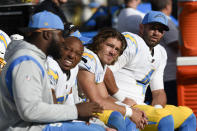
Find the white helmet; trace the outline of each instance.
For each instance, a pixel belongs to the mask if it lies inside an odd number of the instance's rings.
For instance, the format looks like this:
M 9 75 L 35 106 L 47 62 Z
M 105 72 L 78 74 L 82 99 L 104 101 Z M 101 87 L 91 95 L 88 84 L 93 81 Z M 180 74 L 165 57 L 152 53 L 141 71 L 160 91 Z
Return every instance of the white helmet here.
M 4 66 L 6 62 L 4 60 L 4 56 L 8 45 L 11 41 L 11 40 L 7 34 L 1 30 L 0 31 L 0 69 L 4 67 L 2 66 Z

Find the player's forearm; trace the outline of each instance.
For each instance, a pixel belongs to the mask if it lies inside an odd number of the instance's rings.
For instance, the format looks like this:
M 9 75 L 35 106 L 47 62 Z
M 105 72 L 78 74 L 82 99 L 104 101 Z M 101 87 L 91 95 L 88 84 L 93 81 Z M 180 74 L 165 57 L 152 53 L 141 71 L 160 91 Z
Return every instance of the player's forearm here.
M 26 82 L 24 85 L 19 84 L 21 85 L 17 84 L 22 82 L 21 81 L 20 79 L 16 79 L 18 80 L 15 85 L 17 86 L 13 93 L 16 98 L 14 99 L 17 106 L 17 111 L 19 112 L 20 116 L 24 121 L 44 123 L 49 122 L 56 122 L 60 121 L 73 120 L 78 118 L 77 110 L 75 105 L 54 104 L 53 103 L 51 97 L 47 97 L 49 98 L 48 102 L 42 102 L 41 92 L 42 93 L 43 92 L 42 87 L 37 84 L 33 89 L 31 86 L 33 85 L 29 84 L 29 86 Z M 49 94 L 51 90 L 48 90 L 48 94 Z M 31 88 L 24 88 L 26 87 L 30 87 Z M 26 89 L 25 91 L 20 91 L 23 90 Z M 29 94 L 26 93 L 29 92 Z M 46 89 L 45 92 L 47 91 Z M 28 94 L 28 98 L 27 96 Z
M 107 68 L 104 79 L 104 82 L 108 92 L 110 95 L 114 95 L 118 90 L 115 80 L 113 73 L 109 68 Z
M 110 100 L 112 102 L 116 102 L 117 100 L 117 99 L 111 96 L 108 96 L 108 100 Z
M 124 117 L 125 114 L 125 107 L 123 106 L 121 106 L 117 104 L 115 104 L 115 99 L 113 99 L 110 95 L 109 97 L 97 99 L 93 101 L 98 103 L 106 110 L 112 110 L 120 112 Z
M 165 92 L 162 88 L 161 90 L 158 90 L 152 91 L 152 96 L 153 98 L 152 103 L 153 107 L 155 105 L 163 105 L 161 106 L 165 107 L 167 100 Z

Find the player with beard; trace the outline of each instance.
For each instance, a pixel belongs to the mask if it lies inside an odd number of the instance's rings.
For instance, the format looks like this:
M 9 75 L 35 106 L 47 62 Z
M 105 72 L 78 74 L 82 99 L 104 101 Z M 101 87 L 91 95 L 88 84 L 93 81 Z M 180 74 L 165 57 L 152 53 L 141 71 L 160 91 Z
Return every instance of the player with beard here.
M 168 21 L 167 17 L 162 12 L 156 11 L 151 11 L 145 15 L 145 16 L 140 27 L 139 35 L 128 32 L 122 32 L 127 41 L 127 47 L 123 53 L 115 64 L 109 67 L 113 72 L 115 77 L 115 81 L 114 81 L 112 72 L 108 71 L 105 76 L 105 83 L 107 86 L 110 93 L 114 95 L 118 98 L 127 97 L 134 100 L 136 103 L 135 107 L 144 111 L 148 118 L 148 125 L 145 126 L 145 130 L 173 131 L 177 128 L 182 131 L 196 131 L 196 120 L 195 116 L 190 108 L 183 106 L 178 107 L 171 105 L 166 105 L 166 97 L 163 84 L 163 73 L 166 63 L 167 55 L 165 50 L 159 43 L 165 32 L 169 30 L 168 25 L 167 26 Z M 144 100 L 146 89 L 149 85 L 151 89 L 153 98 L 151 105 L 145 105 Z
M 7 49 L 5 56 L 7 63 L 5 67 L 4 67 L 0 76 L 0 115 L 1 113 L 0 122 L 0 130 L 2 131 L 6 130 L 13 131 L 43 131 L 78 130 L 78 125 L 85 131 L 104 131 L 104 128 L 98 125 L 93 124 L 87 125 L 83 122 L 68 122 L 66 121 L 81 118 L 88 118 L 94 116 L 93 112 L 94 113 L 102 112 L 102 108 L 98 104 L 94 103 L 90 103 L 73 105 L 64 105 L 54 104 L 51 90 L 51 86 L 49 78 L 47 74 L 48 66 L 46 57 L 49 55 L 54 55 L 54 53 L 60 52 L 60 47 L 64 41 L 63 34 L 64 27 L 63 23 L 60 18 L 56 15 L 47 11 L 43 11 L 33 15 L 29 23 L 29 28 L 31 32 L 30 36 L 25 40 L 19 40 L 11 42 Z

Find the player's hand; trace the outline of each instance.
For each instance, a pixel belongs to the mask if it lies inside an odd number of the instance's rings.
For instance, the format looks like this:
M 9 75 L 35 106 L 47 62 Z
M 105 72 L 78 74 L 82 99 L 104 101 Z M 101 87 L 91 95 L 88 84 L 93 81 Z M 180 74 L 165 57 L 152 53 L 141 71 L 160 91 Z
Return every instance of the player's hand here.
M 146 125 L 148 125 L 148 118 L 145 113 L 144 111 L 141 111 L 142 113 L 143 120 L 142 120 L 145 128 Z
M 133 106 L 137 104 L 134 100 L 126 97 L 123 102 L 122 100 L 122 103 L 126 104 L 132 107 Z
M 132 108 L 133 113 L 131 117 L 130 118 L 136 125 L 136 127 L 140 129 L 144 129 L 145 125 L 147 125 L 147 122 L 148 124 L 147 118 L 144 112 L 136 108 Z
M 103 109 L 98 103 L 92 102 L 85 102 L 87 103 L 82 103 L 76 104 L 76 105 L 78 112 L 78 118 L 81 120 L 89 121 L 89 118 L 93 117 L 97 117 L 96 113 L 102 113 Z

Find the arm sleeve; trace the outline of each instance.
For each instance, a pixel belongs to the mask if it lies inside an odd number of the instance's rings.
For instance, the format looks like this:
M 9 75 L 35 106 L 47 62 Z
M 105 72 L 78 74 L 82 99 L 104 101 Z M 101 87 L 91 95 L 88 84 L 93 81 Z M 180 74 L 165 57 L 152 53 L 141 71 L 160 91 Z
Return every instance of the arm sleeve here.
M 133 59 L 136 54 L 138 49 L 137 42 L 133 36 L 129 33 L 128 32 L 124 32 L 123 35 L 125 36 L 127 43 L 127 47 L 124 51 L 122 55 L 119 57 L 117 61 L 114 65 L 108 67 L 113 71 L 111 72 L 115 72 L 126 66 L 128 62 L 129 64 Z
M 57 82 L 58 84 L 59 76 L 57 67 L 59 66 L 56 61 L 52 59 L 52 58 L 48 56 L 47 59 L 47 61 L 49 66 L 48 77 L 49 75 L 50 82 L 53 86 L 50 87 L 55 90 L 56 88 Z
M 94 74 L 96 70 L 96 59 L 92 54 L 88 53 L 84 53 L 82 57 L 83 57 L 79 64 L 79 67 L 80 69 L 84 69 Z
M 70 120 L 77 119 L 78 115 L 76 106 L 74 105 L 53 104 L 52 96 L 51 92 L 51 88 L 46 86 L 47 81 L 48 77 L 47 74 L 43 77 L 41 72 L 39 68 L 35 63 L 30 61 L 25 61 L 27 62 L 23 62 L 15 67 L 12 73 L 13 85 L 12 84 L 13 94 L 14 99 L 17 109 L 17 110 L 20 116 L 24 121 L 35 122 L 43 123 L 54 122 Z M 48 86 L 50 86 L 49 83 Z M 43 80 L 45 79 L 46 81 Z
M 150 84 L 151 91 L 155 90 L 164 89 L 163 78 L 164 71 L 166 64 L 167 59 L 167 55 L 165 49 L 162 48 L 161 53 L 160 65 L 153 74 L 153 78 L 151 79 Z

